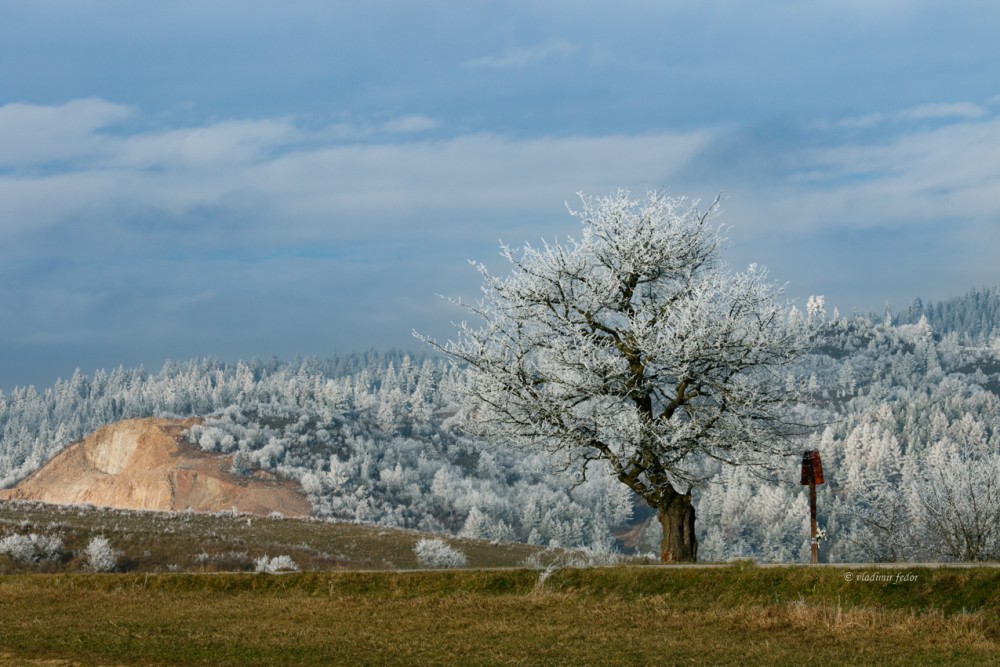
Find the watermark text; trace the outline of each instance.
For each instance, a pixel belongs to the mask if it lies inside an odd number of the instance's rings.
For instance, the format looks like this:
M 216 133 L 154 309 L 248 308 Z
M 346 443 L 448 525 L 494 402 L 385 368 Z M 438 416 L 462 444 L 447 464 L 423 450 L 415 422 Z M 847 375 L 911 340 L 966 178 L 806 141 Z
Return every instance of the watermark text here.
M 911 572 L 859 572 L 849 571 L 844 573 L 844 579 L 848 582 L 879 583 L 894 584 L 912 583 L 918 581 L 919 575 Z

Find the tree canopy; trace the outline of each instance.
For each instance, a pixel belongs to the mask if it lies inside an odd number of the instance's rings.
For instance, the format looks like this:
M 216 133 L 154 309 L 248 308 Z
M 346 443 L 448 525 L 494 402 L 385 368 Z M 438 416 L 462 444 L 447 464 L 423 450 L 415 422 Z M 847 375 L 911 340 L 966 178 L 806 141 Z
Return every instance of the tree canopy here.
M 716 224 L 717 202 L 701 213 L 696 202 L 652 192 L 640 202 L 623 190 L 603 198 L 581 196 L 581 210 L 569 212 L 583 224 L 580 237 L 517 250 L 502 245 L 502 254 L 512 267 L 509 276 L 495 277 L 480 263 L 483 299 L 465 306 L 482 324 L 460 323 L 456 339 L 438 347 L 470 367 L 464 390 L 477 407 L 469 426 L 497 440 L 564 453 L 566 462 L 585 477 L 590 463 L 600 461 L 658 512 L 664 531 L 662 555 L 665 560 L 692 560 L 697 556 L 691 488 L 704 478 L 706 460 L 761 466 L 788 449 L 788 436 L 796 431 L 787 411 L 797 388 L 788 384 L 786 369 L 808 349 L 807 328 L 801 323 L 790 323 L 781 287 L 769 282 L 766 271 L 753 265 L 745 272 L 731 272 L 720 256 L 725 239 Z

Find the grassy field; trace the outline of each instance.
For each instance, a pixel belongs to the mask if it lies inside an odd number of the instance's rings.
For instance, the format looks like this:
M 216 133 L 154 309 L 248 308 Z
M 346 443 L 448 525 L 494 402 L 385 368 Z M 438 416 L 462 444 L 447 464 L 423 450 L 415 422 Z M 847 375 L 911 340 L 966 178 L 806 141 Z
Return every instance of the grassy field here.
M 387 529 L 358 524 L 244 515 L 116 510 L 88 507 L 47 505 L 42 503 L 0 501 L 0 536 L 34 534 L 59 536 L 63 541 L 65 554 L 59 559 L 29 564 L 17 563 L 0 552 L 0 574 L 78 572 L 87 569 L 82 554 L 89 540 L 97 534 L 106 537 L 119 555 L 119 572 L 188 572 L 253 571 L 256 558 L 289 555 L 302 571 L 326 571 L 367 569 L 390 570 L 418 568 L 413 548 L 417 541 L 429 536 L 415 531 Z M 492 544 L 487 541 L 438 536 L 466 555 L 470 567 L 511 567 L 541 558 L 542 563 L 556 556 L 536 546 L 513 543 Z
M 223 574 L 24 575 L 0 577 L 0 664 L 21 665 L 428 665 L 439 664 L 490 665 L 1000 665 L 1000 569 L 905 568 L 903 582 L 846 580 L 843 568 L 765 568 L 745 566 L 695 569 L 632 566 L 628 567 L 554 570 L 546 577 L 536 570 L 308 573 L 285 575 Z M 866 570 L 851 575 L 880 574 L 897 571 Z
M 418 566 L 412 548 L 422 534 L 347 524 L 243 516 L 119 511 L 0 502 L 0 535 L 57 535 L 65 545 L 58 559 L 28 564 L 0 554 L 0 665 L 412 665 L 1000 665 L 1000 568 L 763 567 L 741 564 L 699 569 L 637 565 L 608 568 L 568 568 L 575 556 L 528 546 L 446 538 L 468 557 L 470 569 L 404 571 Z M 93 535 L 105 535 L 119 554 L 118 573 L 88 574 L 82 550 Z M 251 573 L 255 557 L 290 555 L 303 572 L 277 575 Z M 524 567 L 525 563 L 556 563 L 547 569 Z

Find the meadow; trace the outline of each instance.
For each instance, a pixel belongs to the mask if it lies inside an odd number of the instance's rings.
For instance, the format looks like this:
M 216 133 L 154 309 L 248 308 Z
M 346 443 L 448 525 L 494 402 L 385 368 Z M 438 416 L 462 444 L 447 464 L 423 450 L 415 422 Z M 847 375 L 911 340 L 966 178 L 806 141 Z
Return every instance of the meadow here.
M 846 581 L 844 568 L 806 566 L 779 568 L 732 565 L 714 568 L 638 566 L 541 570 L 303 573 L 282 575 L 250 574 L 39 574 L 0 577 L 0 665 L 438 665 L 804 665 L 997 665 L 1000 650 L 1000 570 L 993 568 L 901 568 L 906 581 Z M 897 574 L 895 570 L 865 569 L 854 574 Z
M 420 569 L 412 548 L 424 534 L 359 525 L 244 515 L 144 512 L 0 502 L 0 534 L 57 534 L 65 544 L 62 557 L 26 565 L 0 553 L 0 665 L 339 665 L 832 665 L 1000 665 L 1000 567 L 761 566 L 748 562 L 691 567 L 654 565 L 636 559 L 613 567 L 585 567 L 587 555 L 520 544 L 444 538 L 468 557 L 469 568 L 450 570 Z M 80 550 L 94 534 L 105 536 L 120 555 L 116 573 L 90 573 Z M 254 573 L 253 560 L 264 554 L 290 556 L 302 571 L 279 574 Z
M 29 564 L 19 563 L 0 552 L 0 574 L 86 572 L 87 566 L 82 554 L 89 540 L 96 536 L 106 537 L 118 555 L 118 573 L 192 573 L 253 571 L 255 561 L 262 556 L 289 556 L 302 571 L 373 570 L 413 569 L 420 567 L 413 550 L 416 543 L 429 535 L 415 531 L 378 527 L 354 523 L 228 513 L 167 512 L 111 509 L 91 506 L 60 506 L 34 502 L 0 501 L 0 539 L 9 534 L 58 536 L 64 544 L 60 557 Z M 470 567 L 511 567 L 526 564 L 545 564 L 561 556 L 562 552 L 514 542 L 502 543 L 440 535 L 434 535 L 464 553 Z

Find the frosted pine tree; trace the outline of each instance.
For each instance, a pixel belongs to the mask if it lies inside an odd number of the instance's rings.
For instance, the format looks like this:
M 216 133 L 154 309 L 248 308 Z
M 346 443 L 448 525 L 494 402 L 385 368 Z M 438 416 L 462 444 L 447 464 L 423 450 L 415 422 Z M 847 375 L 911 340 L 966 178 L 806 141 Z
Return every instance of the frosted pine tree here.
M 909 532 L 909 519 L 903 481 L 903 462 L 901 449 L 895 435 L 867 420 L 851 431 L 843 444 L 843 464 L 840 473 L 843 501 L 838 504 L 838 523 L 845 533 L 842 537 L 842 549 L 851 560 L 886 562 L 908 559 L 912 543 Z

